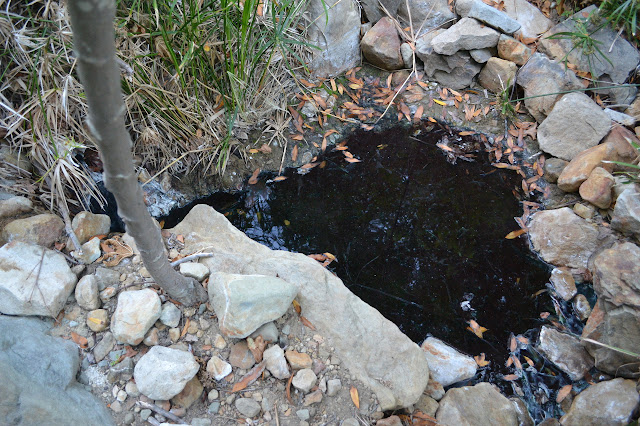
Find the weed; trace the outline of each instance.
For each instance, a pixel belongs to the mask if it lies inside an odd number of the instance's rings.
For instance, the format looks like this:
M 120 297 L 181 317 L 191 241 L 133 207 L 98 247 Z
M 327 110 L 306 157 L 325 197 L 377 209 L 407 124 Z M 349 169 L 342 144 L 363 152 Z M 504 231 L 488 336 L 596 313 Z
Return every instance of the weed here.
M 599 8 L 599 12 L 602 17 L 611 23 L 614 28 L 620 28 L 626 31 L 630 36 L 635 37 L 637 36 L 638 15 L 640 14 L 640 2 L 637 0 L 604 0 Z
M 626 178 L 625 184 L 636 183 L 640 183 L 640 167 L 639 163 L 640 159 L 640 144 L 630 139 L 625 137 L 627 141 L 638 153 L 634 162 L 630 163 L 615 161 L 607 161 L 608 163 L 612 163 L 623 167 L 626 170 L 615 172 L 615 174 L 623 176 Z

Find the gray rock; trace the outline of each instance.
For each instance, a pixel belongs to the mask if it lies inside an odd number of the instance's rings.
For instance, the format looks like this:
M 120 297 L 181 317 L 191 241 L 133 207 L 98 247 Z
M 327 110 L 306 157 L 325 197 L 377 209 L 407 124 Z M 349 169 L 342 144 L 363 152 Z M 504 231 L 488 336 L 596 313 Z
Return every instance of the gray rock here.
M 342 384 L 340 379 L 332 379 L 327 381 L 327 395 L 330 396 L 335 396 L 342 388 Z
M 98 282 L 98 287 L 100 292 L 106 287 L 115 285 L 119 283 L 119 278 L 120 274 L 116 271 L 112 269 L 103 267 L 97 267 L 95 273 L 95 275 Z
M 482 26 L 479 22 L 471 18 L 462 18 L 453 26 L 434 37 L 431 44 L 435 52 L 444 55 L 452 55 L 460 50 L 468 50 L 488 48 L 497 46 L 500 34 L 491 28 Z
M 12 196 L 14 197 L 4 200 L 0 200 L 0 218 L 5 218 L 28 212 L 32 210 L 33 206 L 32 202 L 28 198 L 19 196 Z
M 262 336 L 266 342 L 277 342 L 279 333 L 275 323 L 272 321 L 261 326 L 249 336 L 254 339 L 258 337 L 258 336 Z
M 381 2 L 385 9 L 389 12 L 390 16 L 396 16 L 397 11 L 400 4 L 402 0 L 384 0 L 380 2 L 377 0 L 361 0 L 360 3 L 362 8 L 365 13 L 369 23 L 374 24 L 384 17 L 387 16 L 383 9 L 379 6 Z
M 90 264 L 94 262 L 100 257 L 101 253 L 100 240 L 97 238 L 93 238 L 80 246 L 82 250 L 81 252 L 77 250 L 71 252 L 72 256 L 85 265 Z
M 513 85 L 517 71 L 517 67 L 515 63 L 495 57 L 491 57 L 487 62 L 478 77 L 478 83 L 488 90 L 495 93 L 499 93 L 503 90 L 507 89 Z
M 96 214 L 84 211 L 77 214 L 72 221 L 72 227 L 80 243 L 82 244 L 88 241 L 93 237 L 97 235 L 107 234 L 110 232 L 111 222 L 109 216 L 102 214 Z
M 544 168 L 545 178 L 548 182 L 555 183 L 557 182 L 559 177 L 564 169 L 568 164 L 568 162 L 564 160 L 557 158 L 553 157 L 546 160 Z
M 465 386 L 448 390 L 440 402 L 440 406 L 437 412 L 436 418 L 439 424 L 447 426 L 503 425 L 518 425 L 518 420 L 515 408 L 509 400 L 504 396 L 492 385 L 488 383 L 480 383 L 474 386 Z
M 307 6 L 307 13 L 312 23 L 307 30 L 308 37 L 307 41 L 320 49 L 312 49 L 313 58 L 309 65 L 315 75 L 321 77 L 336 76 L 356 66 L 360 60 L 360 10 L 355 0 L 347 0 L 328 4 L 322 0 L 311 0 Z
M 626 234 L 633 234 L 640 237 L 640 190 L 638 185 L 627 185 L 626 187 L 618 197 L 616 203 L 612 216 L 611 223 L 612 228 Z
M 115 383 L 121 380 L 128 381 L 133 377 L 134 369 L 133 358 L 127 357 L 121 361 L 110 367 L 108 373 L 107 378 L 110 383 Z
M 38 315 L 56 318 L 75 286 L 78 278 L 70 269 L 63 255 L 36 245 L 19 241 L 15 241 L 0 247 L 0 312 L 9 315 Z
M 125 391 L 129 396 L 134 397 L 134 398 L 139 396 L 141 394 L 140 393 L 137 386 L 135 382 L 131 381 L 129 381 L 125 386 Z
M 284 351 L 281 347 L 276 344 L 264 351 L 263 355 L 263 359 L 265 363 L 266 367 L 273 376 L 279 379 L 285 379 L 291 376 L 287 364 L 285 356 Z
M 505 0 L 503 1 L 506 14 L 521 24 L 521 27 L 518 33 L 527 38 L 534 38 L 548 30 L 552 25 L 552 21 L 543 14 L 537 7 L 525 0 Z
M 564 426 L 606 425 L 620 425 L 629 423 L 640 400 L 634 381 L 619 378 L 598 383 L 589 387 L 576 396 L 567 414 L 561 418 L 560 422 Z
M 494 52 L 491 51 L 496 49 L 490 49 L 486 48 L 484 49 L 477 49 L 469 51 L 471 57 L 477 62 L 481 64 L 487 63 L 493 56 L 495 56 Z
M 526 64 L 521 68 L 516 82 L 524 89 L 525 99 L 524 103 L 528 110 L 537 122 L 541 123 L 551 111 L 557 101 L 562 95 L 558 93 L 571 90 L 582 89 L 581 81 L 577 78 L 573 71 L 566 69 L 560 61 L 552 61 L 546 56 L 539 53 L 535 53 L 530 58 Z
M 115 424 L 105 406 L 75 381 L 79 366 L 78 348 L 70 341 L 52 337 L 45 334 L 51 326 L 40 320 L 29 318 L 17 318 L 0 316 L 0 359 L 0 393 L 2 400 L 0 407 L 0 424 L 15 425 L 55 424 L 111 425 Z
M 570 300 L 576 295 L 577 291 L 574 278 L 569 270 L 565 268 L 554 268 L 551 273 L 550 280 L 556 292 L 560 297 L 566 301 Z
M 308 393 L 311 389 L 317 382 L 317 377 L 314 372 L 310 369 L 302 369 L 297 372 L 294 377 L 292 381 L 293 386 L 299 390 L 304 393 Z
M 518 419 L 518 426 L 534 426 L 535 424 L 528 411 L 527 404 L 523 400 L 518 397 L 510 397 L 509 399 L 513 405 L 516 411 Z
M 552 362 L 559 368 L 570 376 L 571 379 L 575 381 L 581 380 L 584 376 L 594 365 L 593 359 L 587 352 L 578 339 L 572 336 L 560 332 L 548 326 L 543 326 L 540 333 L 538 349 Z
M 208 246 L 217 256 L 203 260 L 215 276 L 222 272 L 241 274 L 258 274 L 281 278 L 300 287 L 298 299 L 305 317 L 316 327 L 318 333 L 325 337 L 350 373 L 375 393 L 383 410 L 409 406 L 416 402 L 426 386 L 429 377 L 427 361 L 421 349 L 407 337 L 392 323 L 349 291 L 340 280 L 312 259 L 301 254 L 272 250 L 250 239 L 231 225 L 226 218 L 209 206 L 201 205 L 195 207 L 172 232 L 185 235 L 185 249 L 191 252 Z
M 456 15 L 449 8 L 447 0 L 407 0 L 400 2 L 398 9 L 398 17 L 403 25 L 408 26 L 410 23 L 409 14 L 411 17 L 411 21 L 415 30 L 421 29 L 418 35 L 422 35 L 433 29 L 441 26 L 455 19 Z
M 413 64 L 413 50 L 409 44 L 405 42 L 401 44 L 400 49 L 402 60 L 403 60 L 404 68 L 412 68 Z
M 173 328 L 177 327 L 179 325 L 182 313 L 174 304 L 170 302 L 166 302 L 162 307 L 162 311 L 159 318 L 162 323 L 167 326 Z
M 199 365 L 191 353 L 189 352 L 158 346 L 153 346 L 146 354 L 141 357 L 134 369 L 134 377 L 139 390 L 143 394 L 151 399 L 160 400 L 169 400 L 181 392 L 189 381 L 195 376 L 199 369 Z
M 308 420 L 310 417 L 310 413 L 309 409 L 302 409 L 296 411 L 296 416 L 301 420 Z
M 63 236 L 64 230 L 64 222 L 58 216 L 51 214 L 40 214 L 27 218 L 14 220 L 8 223 L 2 231 L 2 240 L 5 242 L 19 241 L 33 244 L 45 247 L 50 247 Z
M 592 310 L 588 300 L 585 296 L 581 294 L 577 294 L 572 302 L 573 308 L 576 314 L 581 321 L 587 320 L 591 314 Z
M 425 395 L 429 396 L 435 400 L 440 401 L 444 397 L 445 393 L 444 388 L 442 384 L 435 380 L 430 380 L 428 385 L 424 392 Z
M 118 297 L 117 307 L 112 317 L 111 324 L 111 330 L 118 341 L 132 345 L 136 345 L 141 342 L 147 332 L 161 315 L 161 304 L 159 296 L 153 291 L 149 289 L 142 290 L 121 292 Z
M 210 302 L 218 318 L 219 327 L 221 332 L 228 337 L 243 338 L 248 336 L 264 323 L 280 318 L 290 306 L 298 291 L 296 286 L 284 280 L 273 276 L 229 274 L 219 272 L 210 278 L 208 289 Z
M 115 346 L 116 342 L 115 338 L 111 332 L 105 332 L 102 339 L 94 348 L 92 352 L 97 363 L 103 360 L 113 348 Z
M 416 404 L 415 408 L 430 416 L 434 417 L 439 407 L 439 403 L 434 399 L 426 395 L 422 395 Z
M 480 0 L 458 0 L 456 3 L 456 11 L 460 16 L 465 17 L 473 18 L 481 22 L 506 34 L 511 34 L 519 30 L 521 26 L 519 22 L 511 18 L 504 12 L 498 10 L 484 3 Z
M 438 339 L 433 337 L 429 337 L 421 345 L 428 363 L 430 372 L 432 379 L 446 386 L 471 378 L 476 374 L 477 368 L 477 364 L 473 358 L 459 352 L 450 346 Z
M 633 117 L 624 113 L 619 112 L 609 108 L 605 108 L 604 111 L 609 117 L 613 121 L 617 122 L 625 126 L 632 127 L 634 126 L 636 119 Z
M 212 422 L 210 419 L 206 418 L 193 418 L 191 421 L 191 426 L 209 426 L 213 423 Z
M 598 246 L 598 229 L 578 216 L 568 206 L 558 209 L 535 212 L 529 225 L 529 236 L 534 248 L 546 262 L 560 266 L 566 266 L 572 268 L 586 268 L 588 260 Z
M 261 408 L 259 403 L 253 399 L 249 398 L 238 398 L 235 402 L 235 406 L 238 411 L 244 416 L 249 417 L 247 418 L 252 418 L 256 416 L 261 412 Z
M 79 280 L 75 289 L 75 297 L 77 302 L 80 307 L 86 310 L 94 310 L 100 308 L 100 300 L 98 296 L 98 285 L 96 277 L 93 275 L 86 275 Z
M 584 93 L 570 93 L 563 96 L 555 105 L 551 112 L 538 128 L 538 141 L 541 149 L 557 157 L 570 161 L 581 152 L 598 144 L 607 134 L 611 127 L 611 120 L 597 104 Z
M 424 61 L 424 67 L 425 73 L 429 79 L 434 80 L 444 86 L 459 90 L 470 86 L 474 78 L 480 71 L 482 67 L 472 59 L 468 52 L 459 52 L 453 55 L 447 56 L 438 54 L 434 52 L 427 55 L 419 55 L 420 59 Z
M 593 283 L 594 289 L 599 297 L 603 297 L 609 302 L 617 306 L 628 305 L 640 310 L 640 248 L 635 244 L 628 242 L 617 243 L 612 247 L 599 253 L 595 258 L 593 264 Z
M 392 19 L 388 17 L 383 17 L 365 34 L 361 41 L 361 47 L 364 57 L 372 64 L 380 68 L 387 70 L 394 70 L 401 69 L 404 65 L 400 50 L 400 38 Z
M 145 421 L 150 417 L 152 413 L 150 409 L 144 409 L 140 411 L 140 415 L 142 420 Z
M 201 263 L 191 262 L 186 262 L 179 265 L 180 269 L 180 273 L 185 276 L 193 278 L 198 281 L 202 281 L 208 277 L 210 273 L 209 269 L 205 265 Z

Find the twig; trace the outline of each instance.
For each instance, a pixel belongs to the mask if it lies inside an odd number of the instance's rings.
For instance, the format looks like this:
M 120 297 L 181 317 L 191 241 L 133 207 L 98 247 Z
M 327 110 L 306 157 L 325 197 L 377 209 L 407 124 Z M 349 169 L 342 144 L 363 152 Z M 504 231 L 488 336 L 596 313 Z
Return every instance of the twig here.
M 278 402 L 274 403 L 274 409 L 276 424 L 276 426 L 280 426 L 279 422 L 279 418 L 278 411 L 277 403 Z
M 181 418 L 172 413 L 161 408 L 154 404 L 149 403 L 142 401 L 138 401 L 136 404 L 141 407 L 152 410 L 163 416 L 180 424 L 185 424 Z
M 154 426 L 159 426 L 161 423 L 153 417 L 151 416 L 150 415 L 146 421 Z
M 195 259 L 212 257 L 215 255 L 212 253 L 196 253 L 177 260 L 173 262 L 172 261 L 170 266 L 175 267 L 183 263 L 188 262 Z

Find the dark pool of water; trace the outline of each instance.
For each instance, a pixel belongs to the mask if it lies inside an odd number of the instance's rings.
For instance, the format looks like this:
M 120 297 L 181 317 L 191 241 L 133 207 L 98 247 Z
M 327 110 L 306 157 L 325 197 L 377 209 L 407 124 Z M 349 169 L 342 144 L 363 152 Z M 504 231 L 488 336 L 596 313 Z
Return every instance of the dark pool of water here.
M 544 287 L 549 275 L 548 268 L 529 251 L 525 239 L 506 240 L 505 235 L 518 228 L 513 217 L 521 215 L 521 209 L 512 192 L 519 182 L 515 173 L 492 168 L 481 151 L 474 162 L 460 161 L 451 165 L 436 144 L 442 137 L 455 138 L 440 131 L 412 137 L 409 130 L 394 130 L 386 132 L 357 134 L 347 142 L 348 151 L 363 162 L 348 164 L 342 152 L 328 153 L 323 168 L 319 166 L 304 175 L 289 169 L 286 181 L 266 184 L 267 176 L 241 195 L 217 194 L 205 201 L 226 214 L 230 221 L 250 237 L 272 248 L 300 252 L 305 254 L 331 252 L 339 260 L 329 266 L 352 291 L 395 323 L 414 341 L 421 343 L 427 335 L 433 335 L 472 355 L 484 352 L 497 368 L 506 360 L 509 333 L 522 333 L 539 325 L 539 314 L 548 299 L 531 296 Z M 466 329 L 471 318 L 488 329 L 482 341 Z M 168 228 L 187 213 L 186 207 L 166 219 Z

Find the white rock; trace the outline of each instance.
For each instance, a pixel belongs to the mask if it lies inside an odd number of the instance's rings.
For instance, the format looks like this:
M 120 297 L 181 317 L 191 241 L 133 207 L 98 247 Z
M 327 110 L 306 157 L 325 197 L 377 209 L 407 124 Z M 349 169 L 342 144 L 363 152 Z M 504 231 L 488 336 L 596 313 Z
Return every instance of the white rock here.
M 75 297 L 79 306 L 86 310 L 94 310 L 100 308 L 100 301 L 98 293 L 98 285 L 96 277 L 93 275 L 86 275 L 80 279 L 75 288 Z
M 111 222 L 109 216 L 102 214 L 96 214 L 84 211 L 77 214 L 72 221 L 72 227 L 77 237 L 81 244 L 85 243 L 91 238 L 97 235 L 108 234 L 110 230 Z
M 470 378 L 474 376 L 478 366 L 472 357 L 462 354 L 452 347 L 434 337 L 430 337 L 425 340 L 421 346 L 428 362 L 431 378 L 439 382 L 445 387 L 450 385 Z
M 296 373 L 292 381 L 293 386 L 299 390 L 304 393 L 308 393 L 311 389 L 317 382 L 317 377 L 314 372 L 310 369 L 302 369 Z
M 15 196 L 5 200 L 0 201 L 0 218 L 10 217 L 22 213 L 31 211 L 33 207 L 31 200 L 27 198 L 19 196 Z
M 279 345 L 274 345 L 263 352 L 263 360 L 265 361 L 266 367 L 273 376 L 279 379 L 285 379 L 291 376 L 287 364 L 283 349 Z
M 332 379 L 327 381 L 327 395 L 330 396 L 335 396 L 342 388 L 342 384 L 340 379 Z
M 135 291 L 126 291 L 119 294 L 118 299 L 117 306 L 112 318 L 111 330 L 118 341 L 132 345 L 137 345 L 142 341 L 146 333 L 160 316 L 161 312 L 161 304 L 159 296 L 153 290 L 147 289 Z M 162 398 L 152 398 L 155 399 L 164 399 Z
M 216 380 L 221 380 L 227 376 L 232 372 L 232 366 L 228 363 L 217 356 L 213 355 L 207 363 L 206 371 L 210 374 L 213 375 Z
M 92 239 L 83 244 L 82 245 L 82 254 L 78 251 L 71 252 L 74 258 L 85 264 L 90 264 L 96 261 L 100 257 L 101 253 L 100 240 L 97 238 L 92 238 Z
M 201 263 L 190 262 L 186 262 L 179 265 L 180 271 L 182 275 L 196 279 L 198 281 L 202 281 L 208 277 L 210 273 L 209 269 L 205 265 Z
M 159 320 L 165 325 L 171 328 L 174 328 L 178 326 L 182 315 L 181 311 L 171 302 L 168 302 L 163 305 L 161 314 Z
M 181 392 L 189 381 L 195 376 L 199 369 L 199 365 L 193 356 L 190 352 L 158 346 L 153 346 L 146 354 L 142 356 L 136 365 L 134 371 L 134 377 L 139 391 L 150 399 L 159 400 L 169 400 Z

